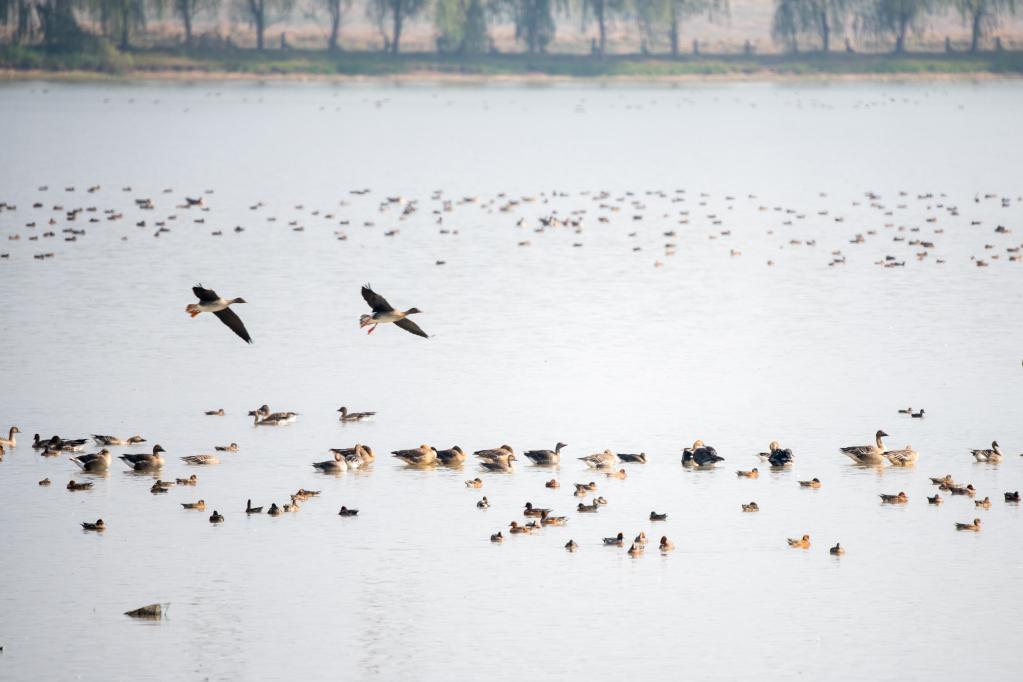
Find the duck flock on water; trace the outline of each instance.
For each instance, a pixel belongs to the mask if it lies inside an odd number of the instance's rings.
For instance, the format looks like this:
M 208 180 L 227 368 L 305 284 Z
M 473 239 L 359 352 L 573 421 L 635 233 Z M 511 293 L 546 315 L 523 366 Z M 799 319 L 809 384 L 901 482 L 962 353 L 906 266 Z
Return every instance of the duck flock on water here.
M 518 463 L 561 471 L 566 444 L 558 441 L 553 447 L 518 452 L 510 444 L 470 452 L 457 445 L 445 449 L 429 445 L 391 451 L 392 456 L 411 469 L 478 466 L 482 475 L 514 475 Z M 91 491 L 97 481 L 106 477 L 115 460 L 110 448 L 137 449 L 148 441 L 139 434 L 124 438 L 93 433 L 91 440 L 100 450 L 85 454 L 90 438 L 42 437 L 37 432 L 29 446 L 44 458 L 67 456 L 83 475 L 95 480 L 69 480 L 65 487 L 70 492 Z M 201 487 L 198 474 L 163 479 L 167 450 L 157 443 L 144 452 L 126 452 L 116 456 L 130 472 L 146 474 L 155 478 L 148 491 L 155 496 L 166 493 L 174 487 Z M 864 467 L 912 467 L 919 461 L 919 453 L 910 446 L 891 450 L 882 441 L 889 434 L 878 429 L 871 444 L 838 448 L 856 465 Z M 644 465 L 653 459 L 645 453 L 620 453 L 608 449 L 576 458 L 578 470 L 600 475 L 603 480 L 626 480 L 629 466 Z M 506 535 L 534 534 L 550 526 L 567 526 L 572 518 L 525 500 L 522 521 L 514 520 L 490 536 L 491 543 L 503 543 Z M 360 443 L 351 447 L 329 448 L 330 458 L 310 464 L 319 474 L 336 475 L 373 466 L 377 458 L 372 446 Z M 950 474 L 929 479 L 938 490 L 925 501 L 930 506 L 944 503 L 943 493 L 972 502 L 971 510 L 989 509 L 992 505 L 990 495 L 980 498 L 973 484 L 955 481 Z M 286 503 L 254 506 L 251 499 L 230 502 L 239 513 L 276 515 L 297 512 L 305 502 L 320 496 L 320 491 L 302 488 L 288 494 Z M 699 439 L 683 449 L 679 463 L 686 469 L 712 470 L 726 460 L 716 449 Z M 610 501 L 600 493 L 601 485 L 594 480 L 572 484 L 575 514 L 596 514 Z M 766 451 L 755 454 L 771 471 L 779 472 L 791 469 L 797 460 L 792 450 L 773 440 Z M 266 404 L 248 412 L 254 427 L 280 427 L 297 422 L 299 415 L 292 411 L 272 412 Z M 602 545 L 625 548 L 631 557 L 642 556 L 648 540 L 644 530 L 630 540 L 623 531 L 600 539 Z M 212 506 L 200 495 L 198 500 L 178 503 L 186 512 L 212 510 L 209 523 L 224 524 L 226 505 Z M 997 440 L 988 448 L 968 450 L 975 462 L 1000 465 L 1004 456 Z M 196 467 L 219 465 L 219 454 L 205 453 L 176 457 L 187 466 Z M 355 412 L 344 406 L 337 410 L 340 423 L 356 423 L 375 418 L 375 411 Z M 0 461 L 19 446 L 17 437 L 22 431 L 15 425 L 9 429 L 7 438 L 0 438 Z M 880 494 L 880 505 L 899 505 L 911 503 L 907 493 L 901 491 Z M 103 533 L 110 529 L 103 519 L 81 521 L 82 532 Z M 980 532 L 983 519 L 979 517 L 954 523 L 956 531 Z M 637 521 L 666 521 L 670 513 L 666 510 L 637 513 Z M 809 534 L 787 539 L 788 546 L 805 550 L 812 546 Z M 676 548 L 667 535 L 657 541 L 658 552 L 669 553 Z M 734 472 L 741 479 L 757 479 L 761 475 L 758 467 Z M 476 476 L 464 482 L 467 489 L 485 489 L 486 479 Z M 754 500 L 737 506 L 740 513 L 759 513 L 760 505 Z M 797 481 L 799 488 L 822 488 L 821 479 L 817 477 Z M 214 447 L 215 453 L 238 453 L 240 447 L 235 442 Z M 360 510 L 342 505 L 336 515 L 343 517 L 358 517 Z M 1002 496 L 1005 503 L 1019 504 L 1020 491 L 1006 491 Z M 479 510 L 489 509 L 492 501 L 485 495 L 475 503 Z M 559 489 L 562 485 L 556 476 L 543 483 L 546 489 Z M 581 548 L 581 544 L 570 538 L 563 547 L 573 553 Z M 846 553 L 840 542 L 828 548 L 835 557 Z M 223 409 L 205 411 L 208 416 L 226 416 Z M 51 486 L 49 478 L 38 481 L 41 487 Z

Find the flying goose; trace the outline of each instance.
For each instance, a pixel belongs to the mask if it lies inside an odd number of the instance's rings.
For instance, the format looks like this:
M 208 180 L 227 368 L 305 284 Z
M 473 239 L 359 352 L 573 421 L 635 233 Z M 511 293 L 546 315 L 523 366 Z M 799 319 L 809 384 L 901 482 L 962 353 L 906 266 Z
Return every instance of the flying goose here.
M 437 460 L 437 450 L 429 445 L 423 444 L 419 448 L 395 451 L 391 451 L 393 456 L 403 461 L 410 466 L 425 466 L 435 464 Z
M 556 465 L 560 463 L 560 450 L 568 445 L 558 441 L 554 450 L 537 450 L 527 451 L 523 453 L 525 457 L 529 459 L 536 465 Z
M 162 467 L 164 463 L 164 459 L 159 453 L 166 452 L 162 445 L 156 444 L 153 448 L 152 454 L 125 454 L 118 456 L 131 468 L 140 471 L 148 469 L 154 469 Z
M 606 448 L 603 452 L 580 457 L 578 459 L 585 462 L 588 467 L 597 469 L 610 467 L 618 462 L 617 454 Z
M 1002 461 L 1002 455 L 998 442 L 993 440 L 991 449 L 979 450 L 970 450 L 977 462 L 997 463 Z
M 360 315 L 360 328 L 370 326 L 368 334 L 373 332 L 380 323 L 392 323 L 408 332 L 424 338 L 429 338 L 427 334 L 415 323 L 406 316 L 422 312 L 417 308 L 413 307 L 403 312 L 395 309 L 381 296 L 372 290 L 369 283 L 361 288 L 362 296 L 374 312 L 370 315 Z
M 878 430 L 875 435 L 876 441 L 876 445 L 856 446 L 841 447 L 841 451 L 854 461 L 860 464 L 878 464 L 884 461 L 883 455 L 885 450 L 882 438 L 889 435 L 882 430 Z
M 698 439 L 694 442 L 692 447 L 683 449 L 683 454 L 682 465 L 689 467 L 711 467 L 718 462 L 725 460 L 717 454 L 716 449 L 710 446 L 706 446 L 703 441 Z
M 204 312 L 212 313 L 216 316 L 237 335 L 247 343 L 253 343 L 252 339 L 240 318 L 228 307 L 233 304 L 243 304 L 247 302 L 242 298 L 236 298 L 228 300 L 220 297 L 215 291 L 203 288 L 200 284 L 192 288 L 193 292 L 200 302 L 196 304 L 188 304 L 185 310 L 193 318 Z
M 349 412 L 347 407 L 343 406 L 336 411 L 340 414 L 339 421 L 344 422 L 348 422 L 361 421 L 372 417 L 377 413 L 372 411 L 364 412 Z
M 105 448 L 97 453 L 86 454 L 73 457 L 70 459 L 84 471 L 89 472 L 102 472 L 108 469 L 111 462 L 111 453 Z

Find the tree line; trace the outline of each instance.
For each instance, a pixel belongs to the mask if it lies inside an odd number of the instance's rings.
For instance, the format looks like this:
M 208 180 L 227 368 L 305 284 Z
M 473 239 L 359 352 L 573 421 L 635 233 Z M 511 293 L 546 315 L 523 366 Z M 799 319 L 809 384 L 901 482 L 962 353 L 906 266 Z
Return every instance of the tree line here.
M 592 33 L 591 54 L 601 58 L 607 51 L 608 26 L 613 22 L 634 22 L 640 36 L 642 54 L 661 51 L 676 57 L 686 49 L 680 43 L 682 25 L 698 16 L 715 23 L 731 18 L 728 0 L 362 0 L 362 9 L 378 28 L 386 53 L 399 54 L 404 30 L 410 21 L 432 17 L 437 51 L 446 53 L 477 54 L 495 51 L 489 28 L 502 23 L 513 23 L 516 41 L 530 54 L 546 53 L 555 41 L 559 19 L 575 20 Z M 170 19 L 180 24 L 183 45 L 190 48 L 196 44 L 196 22 L 200 17 L 213 15 L 228 4 L 232 17 L 252 27 L 258 51 L 268 48 L 267 31 L 297 13 L 296 0 L 0 0 L 0 23 L 10 43 L 73 48 L 95 33 L 114 42 L 122 49 L 130 49 L 133 39 L 146 31 L 147 21 Z M 905 53 L 907 37 L 925 30 L 928 20 L 955 10 L 970 31 L 970 52 L 979 50 L 983 39 L 1016 10 L 1016 0 L 775 0 L 771 38 L 790 52 L 834 50 L 834 35 L 867 35 L 890 44 L 895 53 Z M 341 25 L 354 9 L 352 0 L 305 0 L 302 17 L 311 18 L 326 29 L 328 51 L 341 51 Z M 844 50 L 855 50 L 846 37 Z M 699 52 L 699 41 L 693 41 L 692 52 Z M 279 47 L 288 47 L 282 32 Z M 747 40 L 746 52 L 753 51 Z

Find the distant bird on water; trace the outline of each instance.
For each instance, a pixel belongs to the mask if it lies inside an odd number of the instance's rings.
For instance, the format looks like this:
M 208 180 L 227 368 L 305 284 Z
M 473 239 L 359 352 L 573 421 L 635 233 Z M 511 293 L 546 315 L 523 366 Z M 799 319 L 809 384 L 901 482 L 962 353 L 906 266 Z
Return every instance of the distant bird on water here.
M 193 318 L 204 312 L 212 313 L 216 316 L 237 335 L 247 343 L 253 343 L 252 339 L 241 320 L 229 306 L 233 304 L 242 304 L 247 302 L 242 298 L 226 299 L 219 296 L 215 291 L 203 288 L 200 284 L 192 288 L 193 292 L 200 302 L 196 304 L 190 304 L 186 306 L 186 311 Z
M 361 288 L 362 296 L 374 312 L 370 315 L 360 315 L 360 328 L 370 326 L 368 333 L 372 333 L 378 324 L 392 323 L 408 332 L 424 338 L 429 338 L 427 334 L 415 323 L 406 316 L 422 312 L 414 307 L 404 311 L 397 310 L 392 306 L 381 296 L 372 290 L 369 283 Z

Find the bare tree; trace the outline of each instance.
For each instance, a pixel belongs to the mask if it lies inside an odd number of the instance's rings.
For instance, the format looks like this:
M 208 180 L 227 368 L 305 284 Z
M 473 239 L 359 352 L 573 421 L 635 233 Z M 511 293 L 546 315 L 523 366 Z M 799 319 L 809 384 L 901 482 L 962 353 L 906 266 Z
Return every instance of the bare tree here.
M 895 37 L 894 53 L 899 54 L 905 53 L 905 43 L 910 31 L 919 30 L 923 20 L 935 5 L 937 0 L 872 0 L 862 9 L 863 26 L 869 32 L 878 36 L 891 35 Z
M 333 52 L 337 52 L 341 50 L 339 37 L 342 20 L 344 16 L 350 8 L 352 4 L 352 0 L 317 0 L 318 4 L 325 9 L 330 23 L 328 38 L 328 51 Z
M 971 38 L 970 53 L 976 53 L 979 49 L 980 41 L 989 31 L 997 26 L 1001 18 L 1006 14 L 1015 14 L 1015 0 L 955 0 L 956 7 L 963 19 L 969 22 L 971 29 Z
M 252 24 L 256 32 L 257 49 L 261 51 L 265 49 L 265 32 L 268 26 L 287 17 L 294 5 L 294 0 L 238 0 L 240 11 L 247 21 Z
M 597 23 L 598 31 L 597 54 L 603 56 L 606 50 L 607 22 L 613 14 L 621 14 L 626 10 L 625 0 L 583 0 L 583 12 L 582 21 L 585 26 L 591 19 Z
M 392 54 L 398 54 L 400 50 L 400 41 L 405 21 L 418 15 L 426 6 L 428 0 L 370 0 L 367 8 L 369 13 L 382 25 L 384 21 L 389 20 L 391 27 L 391 34 L 385 39 L 386 46 Z

